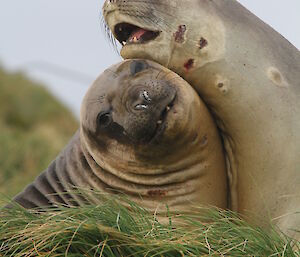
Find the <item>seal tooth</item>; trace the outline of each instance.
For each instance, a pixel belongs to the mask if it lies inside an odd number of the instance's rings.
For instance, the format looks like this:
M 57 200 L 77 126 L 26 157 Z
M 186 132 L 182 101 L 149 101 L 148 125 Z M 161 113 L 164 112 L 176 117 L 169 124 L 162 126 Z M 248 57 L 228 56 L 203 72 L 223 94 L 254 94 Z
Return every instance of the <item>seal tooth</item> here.
M 133 36 L 132 42 L 136 43 L 137 41 L 138 43 L 138 40 L 136 36 L 134 38 Z
M 166 107 L 166 111 L 170 111 L 171 108 L 168 106 Z
M 158 120 L 160 121 L 157 121 L 157 124 L 162 124 L 162 120 Z
M 130 44 L 131 43 L 135 43 L 139 42 L 139 40 L 135 35 L 134 37 L 129 39 Z

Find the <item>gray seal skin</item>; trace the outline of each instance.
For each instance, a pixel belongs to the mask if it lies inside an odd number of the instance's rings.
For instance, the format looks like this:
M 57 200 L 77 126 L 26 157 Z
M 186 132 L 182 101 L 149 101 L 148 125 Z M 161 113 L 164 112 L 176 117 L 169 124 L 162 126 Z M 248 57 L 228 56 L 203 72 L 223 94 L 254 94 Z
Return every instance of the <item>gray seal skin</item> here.
M 118 0 L 110 1 L 106 0 L 103 9 L 104 18 L 113 35 L 123 46 L 121 52 L 122 58 L 141 58 L 153 60 L 174 71 L 192 85 L 207 105 L 215 120 L 222 136 L 226 154 L 231 203 L 231 209 L 243 214 L 257 223 L 263 223 L 271 219 L 285 232 L 300 228 L 300 215 L 295 213 L 300 211 L 300 52 L 278 33 L 234 0 L 221 1 L 217 0 L 158 0 L 154 1 Z
M 95 189 L 109 194 L 124 193 L 132 200 L 153 212 L 162 209 L 168 204 L 172 211 L 188 212 L 188 205 L 209 205 L 227 208 L 227 189 L 226 166 L 220 137 L 215 124 L 205 105 L 194 90 L 189 86 L 187 82 L 171 71 L 154 62 L 141 60 L 130 60 L 116 65 L 105 71 L 88 90 L 81 106 L 80 129 L 65 149 L 37 179 L 15 198 L 15 201 L 28 208 L 51 206 L 55 204 L 80 205 L 84 203 L 86 199 L 71 192 L 76 187 L 88 189 Z M 94 197 L 91 201 L 97 202 L 97 197 Z

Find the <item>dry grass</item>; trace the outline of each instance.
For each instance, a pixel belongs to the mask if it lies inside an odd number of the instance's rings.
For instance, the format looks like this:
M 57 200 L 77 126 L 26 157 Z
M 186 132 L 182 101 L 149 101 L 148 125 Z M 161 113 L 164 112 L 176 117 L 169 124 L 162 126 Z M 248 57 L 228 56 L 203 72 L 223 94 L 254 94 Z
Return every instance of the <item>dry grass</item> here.
M 0 214 L 0 253 L 4 256 L 98 256 L 170 256 L 174 257 L 191 256 L 264 256 L 290 257 L 300 256 L 300 245 L 282 234 L 274 228 L 267 232 L 259 228 L 248 224 L 233 213 L 216 209 L 209 209 L 198 208 L 193 215 L 176 216 L 176 224 L 180 221 L 181 226 L 176 227 L 171 213 L 168 214 L 169 224 L 162 224 L 155 217 L 133 203 L 124 199 L 131 206 L 129 210 L 123 207 L 116 198 L 102 196 L 104 204 L 69 208 L 60 207 L 55 210 L 39 213 L 35 211 L 28 211 L 18 207 L 7 210 L 2 210 Z

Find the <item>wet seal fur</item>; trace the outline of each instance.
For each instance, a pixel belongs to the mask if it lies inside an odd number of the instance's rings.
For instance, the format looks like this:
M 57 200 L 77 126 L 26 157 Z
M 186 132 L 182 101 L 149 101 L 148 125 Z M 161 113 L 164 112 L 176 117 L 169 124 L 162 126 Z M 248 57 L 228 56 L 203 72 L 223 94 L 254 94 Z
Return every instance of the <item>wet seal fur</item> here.
M 163 0 L 151 1 L 121 0 L 107 1 L 103 6 L 104 17 L 113 34 L 124 45 L 120 53 L 125 59 L 134 58 L 143 58 L 153 60 L 176 72 L 192 85 L 207 105 L 214 117 L 223 138 L 227 162 L 227 171 L 230 184 L 231 208 L 251 218 L 255 216 L 258 223 L 272 219 L 283 231 L 292 234 L 300 227 L 300 70 L 300 52 L 278 33 L 234 0 L 223 1 L 199 0 Z
M 206 107 L 192 88 L 180 77 L 157 63 L 141 60 L 130 60 L 116 65 L 106 70 L 89 89 L 82 103 L 80 122 L 80 129 L 65 149 L 36 180 L 21 193 L 15 197 L 15 201 L 27 208 L 51 206 L 56 204 L 79 205 L 85 202 L 82 196 L 72 193 L 75 187 L 96 189 L 110 194 L 125 193 L 131 199 L 152 211 L 159 210 L 158 206 L 164 209 L 166 204 L 175 211 L 184 212 L 188 210 L 187 205 L 209 205 L 227 208 L 227 191 L 226 166 L 221 141 L 215 124 Z M 95 197 L 89 200 L 97 202 Z

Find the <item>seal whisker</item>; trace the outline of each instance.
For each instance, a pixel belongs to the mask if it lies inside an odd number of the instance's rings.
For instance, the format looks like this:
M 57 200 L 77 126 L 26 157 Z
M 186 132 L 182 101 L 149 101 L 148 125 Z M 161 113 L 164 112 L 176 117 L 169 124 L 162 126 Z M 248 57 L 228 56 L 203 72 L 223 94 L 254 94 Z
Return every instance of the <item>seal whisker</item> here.
M 174 28 L 174 25 L 167 22 L 160 17 L 156 15 L 153 14 L 153 10 L 150 9 L 148 12 L 134 9 L 135 7 L 125 10 L 123 10 L 123 13 L 129 16 L 135 15 L 133 16 L 138 20 L 143 20 L 147 25 L 147 23 L 153 25 L 159 29 L 166 31 L 166 28 L 171 30 L 167 31 L 167 32 L 171 32 Z M 154 9 L 156 12 L 167 15 L 171 16 L 173 16 L 169 14 L 162 11 L 158 9 Z M 149 16 L 149 13 L 151 13 L 151 16 Z
M 159 72 L 155 78 L 156 79 L 169 81 L 168 82 L 175 80 L 180 80 L 181 78 L 175 75 L 171 72 L 163 72 L 165 73 Z M 173 76 L 173 77 L 169 79 L 165 79 L 169 76 Z
M 117 41 L 113 35 L 112 31 L 111 30 L 105 20 L 102 13 L 101 13 L 100 17 L 101 21 L 100 20 L 101 25 L 102 26 L 100 26 L 102 30 L 106 36 L 106 37 L 111 45 L 112 45 L 113 49 L 119 54 L 119 51 L 117 45 Z
M 166 81 L 171 82 L 173 82 L 177 80 L 179 81 L 182 79 L 177 77 L 176 77 L 172 77 L 174 78 L 166 79 Z
M 157 75 L 156 74 L 155 79 L 158 79 L 162 72 L 162 71 L 163 70 L 159 71 Z
M 154 26 L 160 30 L 169 32 L 170 34 L 175 29 L 173 24 L 169 23 L 165 20 L 160 17 L 160 15 L 154 15 L 154 12 L 165 15 L 171 16 L 173 20 L 176 18 L 170 11 L 170 13 L 162 11 L 161 8 L 149 8 L 147 1 L 132 1 L 124 5 L 119 3 L 119 11 L 123 14 L 130 16 L 134 16 L 137 21 L 141 23 L 150 24 L 148 25 Z M 102 14 L 102 26 L 107 37 L 109 41 L 112 45 L 115 50 L 119 53 L 117 45 L 117 40 L 114 38 L 113 33 L 107 24 Z M 168 5 L 157 1 L 152 3 L 152 5 L 160 6 L 164 6 L 168 7 Z

